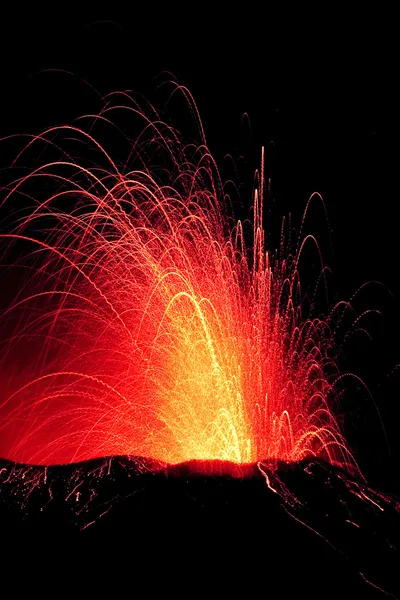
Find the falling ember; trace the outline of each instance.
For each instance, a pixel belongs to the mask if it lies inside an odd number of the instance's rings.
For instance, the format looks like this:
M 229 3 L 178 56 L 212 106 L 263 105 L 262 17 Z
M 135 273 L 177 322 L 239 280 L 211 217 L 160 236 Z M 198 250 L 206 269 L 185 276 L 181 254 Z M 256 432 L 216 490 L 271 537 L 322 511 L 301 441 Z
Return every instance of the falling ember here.
M 347 446 L 335 416 L 340 393 L 341 376 L 335 361 L 335 328 L 344 305 L 336 306 L 327 318 L 304 310 L 298 269 L 305 247 L 312 243 L 318 256 L 318 243 L 301 229 L 295 251 L 285 247 L 284 237 L 278 253 L 266 250 L 263 227 L 264 160 L 256 177 L 252 235 L 247 230 L 247 222 L 233 225 L 220 177 L 205 144 L 185 146 L 175 131 L 154 114 L 150 120 L 128 96 L 111 96 L 100 115 L 79 121 L 79 125 L 52 128 L 30 139 L 13 163 L 14 171 L 34 156 L 34 169 L 19 176 L 2 189 L 2 208 L 9 215 L 1 230 L 2 262 L 18 281 L 18 288 L 1 312 L 0 407 L 0 456 L 21 462 L 45 465 L 83 461 L 99 456 L 134 455 L 168 463 L 214 460 L 247 463 L 264 460 L 298 461 L 314 455 L 357 472 L 357 466 Z M 134 115 L 145 123 L 136 139 L 129 140 L 129 158 L 125 164 L 114 161 L 95 135 L 98 128 L 108 126 L 116 132 L 111 120 L 116 111 Z M 71 149 L 84 147 L 84 158 L 77 160 Z M 318 286 L 324 286 L 322 262 Z

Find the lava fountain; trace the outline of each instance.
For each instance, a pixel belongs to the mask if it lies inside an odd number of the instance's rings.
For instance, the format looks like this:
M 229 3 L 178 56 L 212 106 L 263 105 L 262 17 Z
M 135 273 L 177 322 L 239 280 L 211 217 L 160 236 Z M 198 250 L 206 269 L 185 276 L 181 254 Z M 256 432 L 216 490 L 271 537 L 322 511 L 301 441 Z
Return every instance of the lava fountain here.
M 342 378 L 336 363 L 335 333 L 346 303 L 339 303 L 324 317 L 316 312 L 313 303 L 305 311 L 298 268 L 306 247 L 312 245 L 322 264 L 316 287 L 323 287 L 325 270 L 316 240 L 301 229 L 293 248 L 286 246 L 284 232 L 278 252 L 266 249 L 263 226 L 264 159 L 255 178 L 252 223 L 232 220 L 230 204 L 219 173 L 203 137 L 198 145 L 188 144 L 152 109 L 146 115 L 130 95 L 111 95 L 98 115 L 84 117 L 72 125 L 52 128 L 25 140 L 8 173 L 16 174 L 2 188 L 1 202 L 3 218 L 0 238 L 2 278 L 8 285 L 0 320 L 0 455 L 15 461 L 45 465 L 77 462 L 100 456 L 133 455 L 174 464 L 192 460 L 248 463 L 268 459 L 294 462 L 313 455 L 357 472 L 357 467 L 336 418 Z M 108 128 L 128 149 L 126 161 L 114 159 L 98 134 Z M 113 118 L 117 114 L 143 121 L 134 139 Z M 27 162 L 34 167 L 24 172 Z

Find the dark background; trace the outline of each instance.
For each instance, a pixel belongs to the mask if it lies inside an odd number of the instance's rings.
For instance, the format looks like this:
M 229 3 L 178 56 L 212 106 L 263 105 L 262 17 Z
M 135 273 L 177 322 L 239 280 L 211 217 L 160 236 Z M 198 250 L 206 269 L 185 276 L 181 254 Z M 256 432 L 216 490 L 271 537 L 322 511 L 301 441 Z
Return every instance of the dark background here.
M 387 443 L 373 403 L 356 391 L 345 402 L 342 411 L 348 435 L 361 466 L 373 482 L 391 492 L 398 489 L 400 444 L 398 440 L 399 398 L 400 385 L 396 374 L 389 375 L 400 361 L 398 308 L 400 304 L 398 229 L 398 186 L 396 178 L 398 161 L 396 123 L 398 109 L 397 72 L 398 45 L 391 24 L 394 15 L 358 15 L 352 20 L 348 14 L 300 16 L 289 13 L 279 20 L 271 14 L 254 12 L 250 6 L 221 16 L 205 5 L 195 5 L 178 10 L 153 6 L 146 12 L 133 5 L 114 14 L 84 13 L 61 4 L 54 13 L 49 10 L 3 14 L 1 22 L 0 53 L 1 59 L 0 136 L 21 132 L 38 132 L 45 126 L 67 122 L 85 112 L 95 112 L 101 105 L 98 94 L 80 80 L 84 79 L 102 95 L 115 90 L 132 89 L 154 98 L 159 74 L 170 70 L 193 94 L 202 117 L 208 144 L 225 174 L 231 175 L 224 158 L 229 152 L 241 166 L 238 175 L 243 204 L 251 205 L 251 176 L 259 165 L 260 147 L 265 145 L 267 177 L 271 177 L 267 231 L 272 245 L 277 242 L 282 216 L 291 211 L 294 225 L 298 225 L 308 197 L 314 190 L 322 194 L 327 204 L 334 252 L 325 259 L 333 267 L 332 293 L 339 298 L 347 298 L 366 281 L 379 280 L 389 288 L 394 297 L 371 286 L 358 307 L 382 309 L 383 317 L 366 322 L 374 340 L 368 343 L 364 337 L 345 348 L 340 365 L 360 375 L 369 386 L 386 428 Z M 320 213 L 312 229 L 323 238 L 327 231 Z M 251 126 L 243 116 L 247 112 Z

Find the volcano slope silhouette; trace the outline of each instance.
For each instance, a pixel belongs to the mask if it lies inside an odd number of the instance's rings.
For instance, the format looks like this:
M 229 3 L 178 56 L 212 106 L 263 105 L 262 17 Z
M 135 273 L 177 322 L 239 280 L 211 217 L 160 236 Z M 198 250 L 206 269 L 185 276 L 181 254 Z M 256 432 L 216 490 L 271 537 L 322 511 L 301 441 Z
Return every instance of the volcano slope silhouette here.
M 193 592 L 198 580 L 215 590 L 219 582 L 224 591 L 255 588 L 272 598 L 308 597 L 365 598 L 398 597 L 400 556 L 400 504 L 397 498 L 376 492 L 340 469 L 319 460 L 308 460 L 295 464 L 274 464 L 266 462 L 241 467 L 226 463 L 202 463 L 197 461 L 171 466 L 131 457 L 112 457 L 77 464 L 47 467 L 26 466 L 6 461 L 0 462 L 0 523 L 3 539 L 40 539 L 63 544 L 79 531 L 82 545 L 93 548 L 102 545 L 102 555 L 109 566 L 109 558 L 128 553 L 133 574 L 158 573 L 161 566 L 176 573 L 177 582 L 187 580 Z

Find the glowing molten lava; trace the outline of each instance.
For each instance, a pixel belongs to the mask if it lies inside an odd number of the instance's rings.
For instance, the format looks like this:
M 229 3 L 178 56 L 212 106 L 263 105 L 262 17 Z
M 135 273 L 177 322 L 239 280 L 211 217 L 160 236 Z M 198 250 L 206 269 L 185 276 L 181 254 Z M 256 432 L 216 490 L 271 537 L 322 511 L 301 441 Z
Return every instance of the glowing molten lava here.
M 303 315 L 298 265 L 305 244 L 316 242 L 300 233 L 296 250 L 289 254 L 283 246 L 273 255 L 266 252 L 263 228 L 263 165 L 256 179 L 252 233 L 240 221 L 233 225 L 218 171 L 205 145 L 185 146 L 174 131 L 155 117 L 130 144 L 130 156 L 127 164 L 116 163 L 96 139 L 96 127 L 108 123 L 115 106 L 109 100 L 101 114 L 84 125 L 54 128 L 30 140 L 13 164 L 15 168 L 35 152 L 35 167 L 3 188 L 2 207 L 10 214 L 1 231 L 2 263 L 10 264 L 18 285 L 1 315 L 0 455 L 22 462 L 45 464 L 80 461 L 104 455 L 138 455 L 173 464 L 191 460 L 216 460 L 246 463 L 269 458 L 295 462 L 312 454 L 349 467 L 354 464 L 334 415 L 340 377 L 334 358 L 333 316 Z M 134 102 L 124 96 L 125 110 L 145 120 Z M 72 159 L 72 149 L 85 147 L 83 159 Z

